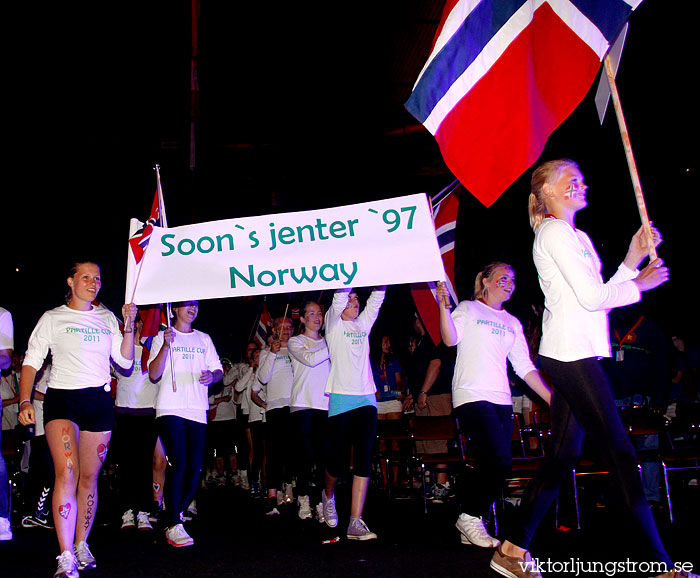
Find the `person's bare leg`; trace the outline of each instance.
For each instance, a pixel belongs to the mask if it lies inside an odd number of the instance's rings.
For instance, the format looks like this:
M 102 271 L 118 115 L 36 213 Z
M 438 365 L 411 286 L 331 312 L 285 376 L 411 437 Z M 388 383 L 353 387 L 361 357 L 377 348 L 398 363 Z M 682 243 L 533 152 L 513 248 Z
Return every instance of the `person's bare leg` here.
M 76 424 L 68 420 L 52 420 L 47 423 L 45 427 L 46 434 L 54 465 L 55 473 L 52 508 L 56 533 L 59 544 L 60 552 L 68 551 L 72 552 L 75 538 L 78 509 L 76 494 L 80 472 L 80 463 L 78 455 L 78 447 L 79 431 Z
M 77 490 L 77 523 L 75 531 L 75 544 L 87 540 L 94 521 L 98 503 L 97 483 L 102 466 L 106 457 L 111 436 L 111 432 L 92 432 L 82 431 L 79 435 L 79 445 L 80 473 Z
M 369 478 L 367 477 L 353 476 L 351 507 L 351 516 L 354 517 L 361 518 L 365 502 L 369 484 Z

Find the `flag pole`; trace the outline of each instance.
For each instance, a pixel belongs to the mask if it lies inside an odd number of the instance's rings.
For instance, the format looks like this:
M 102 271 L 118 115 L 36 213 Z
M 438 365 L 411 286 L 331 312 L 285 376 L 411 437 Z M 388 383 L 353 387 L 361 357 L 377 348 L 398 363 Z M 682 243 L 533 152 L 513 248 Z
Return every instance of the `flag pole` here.
M 159 210 L 161 221 L 161 225 L 165 228 L 167 228 L 167 218 L 164 209 L 163 195 L 160 174 L 160 165 L 155 163 L 154 168 L 156 172 Z M 174 367 L 174 361 L 170 350 L 168 354 L 170 364 L 172 383 L 172 391 L 176 393 L 177 389 Z M 166 317 L 168 329 L 171 329 L 171 315 L 172 317 L 171 303 L 166 303 Z
M 634 189 L 636 200 L 642 223 L 643 228 L 646 235 L 649 246 L 649 255 L 651 261 L 657 258 L 657 252 L 653 242 L 651 227 L 647 212 L 646 205 L 636 165 L 633 154 L 629 135 L 623 113 L 619 96 L 616 85 L 614 68 L 610 55 L 609 53 L 604 59 L 604 63 L 610 87 L 613 102 L 621 134 Z

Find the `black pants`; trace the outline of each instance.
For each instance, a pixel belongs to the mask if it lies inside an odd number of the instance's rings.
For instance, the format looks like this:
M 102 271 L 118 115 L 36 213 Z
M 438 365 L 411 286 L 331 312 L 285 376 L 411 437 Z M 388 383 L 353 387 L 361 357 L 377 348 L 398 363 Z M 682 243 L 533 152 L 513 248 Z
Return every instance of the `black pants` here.
M 340 477 L 347 469 L 347 465 L 350 460 L 350 448 L 353 447 L 353 475 L 361 477 L 370 477 L 372 454 L 376 436 L 377 408 L 373 406 L 363 406 L 328 418 L 328 428 L 329 446 L 327 460 L 327 471 L 333 477 Z
M 115 427 L 112 439 L 112 445 L 119 468 L 119 500 L 122 513 L 131 508 L 136 513 L 140 511 L 146 512 L 150 511 L 153 501 L 153 458 L 157 434 L 155 423 L 155 413 L 148 415 L 137 415 L 117 412 L 115 416 Z
M 261 421 L 248 422 L 248 427 L 250 430 L 253 449 L 253 455 L 250 464 L 249 479 L 251 483 L 257 483 L 260 476 L 261 485 L 265 484 L 264 474 L 261 476 L 264 463 L 265 453 L 265 446 L 266 430 L 267 424 Z
M 636 453 L 620 417 L 608 379 L 597 359 L 591 358 L 570 362 L 562 362 L 540 356 L 541 367 L 551 378 L 554 388 L 551 409 L 551 435 L 545 460 L 542 467 L 528 485 L 521 504 L 522 523 L 519 531 L 507 539 L 520 547 L 527 548 L 542 519 L 557 496 L 561 482 L 568 476 L 580 456 L 585 435 L 590 436 L 611 476 L 611 490 L 635 531 L 639 534 L 640 546 L 648 560 L 664 562 L 671 567 L 671 562 L 662 544 L 652 515 L 644 494 L 637 464 Z
M 315 465 L 316 477 L 316 488 L 323 488 L 325 473 L 325 458 L 327 442 L 327 411 L 315 409 L 304 409 L 291 413 L 292 426 L 296 437 L 295 444 L 296 455 L 295 466 L 297 485 L 297 492 L 299 496 L 309 495 L 309 490 L 312 471 Z
M 180 515 L 187 507 L 193 498 L 199 484 L 201 471 L 205 452 L 207 425 L 175 416 L 161 416 L 156 421 L 159 432 L 168 460 L 172 467 L 168 469 L 167 477 L 164 492 L 164 499 L 167 515 L 167 523 L 169 527 L 180 523 Z
M 496 405 L 486 401 L 477 401 L 460 405 L 454 409 L 462 433 L 469 438 L 468 453 L 474 457 L 474 470 L 464 473 L 460 478 L 457 487 L 457 497 L 462 507 L 463 512 L 469 515 L 483 517 L 487 515 L 493 502 L 500 498 L 505 480 L 510 473 L 512 464 L 511 443 L 513 427 L 512 422 L 512 405 Z
M 266 411 L 266 477 L 268 489 L 282 488 L 282 482 L 291 483 L 292 478 L 291 463 L 292 465 L 293 439 L 292 430 L 290 426 L 290 407 L 282 407 Z
M 46 435 L 32 437 L 30 443 L 31 450 L 29 460 L 29 474 L 28 503 L 32 509 L 29 513 L 33 514 L 40 509 L 49 512 L 51 511 L 51 501 L 49 497 L 54 484 L 55 472 L 52 457 L 48 445 Z

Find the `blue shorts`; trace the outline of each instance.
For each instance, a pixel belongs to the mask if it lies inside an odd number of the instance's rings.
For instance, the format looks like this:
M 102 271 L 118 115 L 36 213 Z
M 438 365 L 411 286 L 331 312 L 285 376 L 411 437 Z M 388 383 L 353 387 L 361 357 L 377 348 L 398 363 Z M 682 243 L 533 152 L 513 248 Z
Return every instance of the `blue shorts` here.
M 100 432 L 112 431 L 114 423 L 114 417 L 113 400 L 110 393 L 106 391 L 104 386 L 99 386 L 72 390 L 57 389 L 49 387 L 45 395 L 44 406 L 44 425 L 53 420 L 68 420 L 76 424 L 81 431 Z

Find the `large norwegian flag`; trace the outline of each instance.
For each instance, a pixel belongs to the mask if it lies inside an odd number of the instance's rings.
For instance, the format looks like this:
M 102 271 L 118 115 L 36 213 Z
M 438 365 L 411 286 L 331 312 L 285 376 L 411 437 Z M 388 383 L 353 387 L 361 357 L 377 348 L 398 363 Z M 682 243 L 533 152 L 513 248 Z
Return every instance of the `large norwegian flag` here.
M 466 188 L 488 207 L 526 170 L 538 159 L 550 134 L 573 112 L 589 90 L 608 50 L 632 12 L 643 0 L 447 0 L 431 53 L 405 106 L 436 138 L 447 166 Z
M 450 305 L 453 309 L 458 302 L 454 281 L 456 224 L 459 207 L 459 200 L 458 193 L 451 187 L 434 197 L 431 201 L 437 238 L 446 274 L 445 282 L 450 292 Z M 419 315 L 426 330 L 436 345 L 441 342 L 439 315 L 435 283 L 412 283 L 411 291 Z

